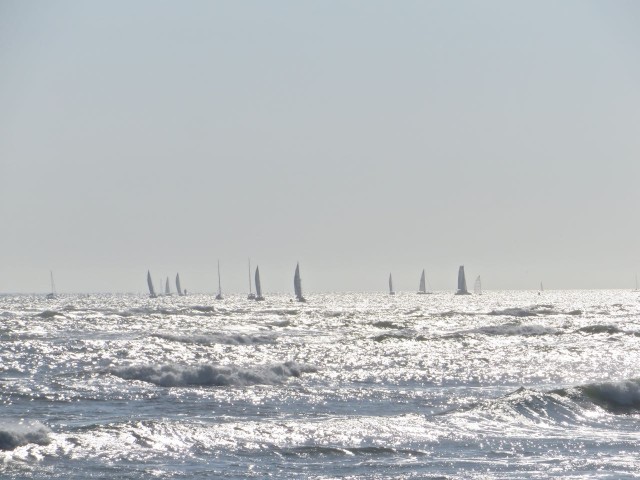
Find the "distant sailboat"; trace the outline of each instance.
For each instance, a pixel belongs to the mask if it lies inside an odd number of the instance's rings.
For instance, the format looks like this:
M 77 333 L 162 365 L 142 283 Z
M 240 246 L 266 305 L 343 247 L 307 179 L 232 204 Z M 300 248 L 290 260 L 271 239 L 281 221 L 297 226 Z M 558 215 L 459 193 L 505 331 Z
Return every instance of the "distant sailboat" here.
M 541 283 L 540 281 L 540 288 L 538 292 L 538 295 L 542 295 L 541 294 L 544 290 L 542 281 Z
M 635 280 L 635 290 L 633 291 L 637 292 L 639 291 L 638 284 L 638 276 L 636 273 Z
M 458 295 L 468 295 L 470 294 L 467 289 L 465 273 L 464 269 L 464 265 L 459 267 L 458 278 L 458 288 L 455 294 Z
M 480 275 L 476 278 L 474 286 L 474 294 L 480 295 L 482 294 L 481 279 Z
M 177 272 L 175 281 L 176 285 L 176 289 L 179 296 L 183 296 L 186 295 L 186 291 L 183 291 L 181 288 L 179 273 L 178 274 Z
M 264 297 L 262 295 L 261 284 L 260 277 L 259 268 L 257 265 L 255 272 L 255 285 L 256 293 L 254 297 L 256 301 L 263 301 Z
M 220 264 L 218 259 L 218 274 L 219 286 L 217 294 L 215 298 L 217 299 L 215 300 L 221 300 L 223 299 L 221 287 L 220 265 Z
M 388 283 L 389 281 L 389 295 L 395 295 L 395 291 L 393 290 L 393 286 L 392 275 L 390 272 Z
M 157 295 L 154 288 L 150 273 L 150 272 L 148 269 L 147 280 L 149 291 L 149 297 L 151 298 L 155 298 L 158 296 Z
M 431 292 L 426 290 L 426 281 L 425 270 L 423 269 L 420 279 L 419 289 L 417 293 L 420 294 L 429 294 L 433 292 Z
M 294 290 L 297 302 L 306 302 L 306 299 L 302 296 L 301 279 L 299 269 L 299 263 L 297 263 L 294 276 Z
M 248 261 L 249 286 L 249 293 L 247 297 L 247 299 L 253 300 L 256 299 L 256 295 L 253 293 L 252 292 L 252 286 L 251 271 L 250 258 Z
M 171 294 L 169 282 L 169 277 L 166 278 L 165 287 L 165 294 L 166 296 L 170 296 Z
M 57 297 L 57 293 L 56 290 L 53 276 L 52 271 L 50 271 L 51 291 L 51 293 L 47 294 L 46 297 L 48 299 L 54 299 Z

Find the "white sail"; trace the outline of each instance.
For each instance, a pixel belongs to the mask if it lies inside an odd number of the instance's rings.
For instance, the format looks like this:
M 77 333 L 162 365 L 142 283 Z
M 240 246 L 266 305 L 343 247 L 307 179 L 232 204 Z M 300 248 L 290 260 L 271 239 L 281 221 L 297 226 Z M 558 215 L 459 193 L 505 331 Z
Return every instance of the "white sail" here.
M 150 272 L 148 269 L 147 280 L 149 290 L 149 294 L 150 298 L 155 298 L 158 296 L 157 295 L 154 288 L 150 273 Z
M 255 300 L 260 301 L 264 300 L 264 298 L 262 295 L 261 284 L 260 277 L 259 268 L 257 265 L 255 272 L 255 288 L 256 292 L 255 296 Z
M 469 293 L 467 289 L 466 279 L 465 275 L 464 266 L 460 266 L 459 268 L 458 277 L 458 288 L 456 292 L 456 295 L 468 295 Z
M 51 292 L 52 293 L 47 294 L 46 298 L 49 299 L 55 299 L 57 295 L 52 271 L 50 271 Z
M 184 294 L 181 288 L 179 273 L 178 274 L 177 272 L 175 281 L 176 283 L 176 289 L 179 296 L 183 296 Z
M 481 277 L 479 275 L 476 279 L 474 286 L 474 294 L 481 295 L 482 293 L 481 281 Z
M 294 275 L 294 291 L 297 301 L 301 302 L 305 302 L 307 300 L 302 296 L 301 279 L 299 269 L 299 263 L 297 263 Z
M 395 295 L 395 291 L 393 290 L 393 286 L 392 275 L 390 272 L 388 283 L 389 281 L 389 294 L 391 295 Z
M 217 300 L 221 300 L 223 299 L 221 287 L 221 283 L 220 266 L 219 259 L 217 264 L 218 270 L 218 276 L 219 284 L 218 291 L 216 297 Z

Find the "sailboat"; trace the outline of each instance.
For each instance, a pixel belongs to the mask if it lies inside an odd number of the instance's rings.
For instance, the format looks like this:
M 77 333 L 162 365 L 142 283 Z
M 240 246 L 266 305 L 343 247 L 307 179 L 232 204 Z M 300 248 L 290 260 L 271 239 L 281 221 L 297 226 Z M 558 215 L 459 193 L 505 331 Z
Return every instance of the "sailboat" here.
M 388 283 L 389 281 L 389 295 L 395 295 L 395 290 L 394 292 L 393 287 L 392 276 L 390 272 Z
M 470 294 L 467 289 L 466 280 L 464 269 L 464 265 L 459 267 L 458 278 L 458 288 L 455 294 L 458 295 L 468 295 Z
M 218 275 L 219 285 L 217 294 L 215 298 L 217 299 L 215 300 L 221 300 L 223 299 L 221 287 L 220 265 L 220 264 L 218 259 Z
M 635 280 L 635 290 L 633 291 L 637 292 L 639 291 L 638 284 L 638 276 L 636 273 Z
M 479 295 L 483 294 L 482 293 L 481 280 L 480 274 L 476 279 L 475 281 L 474 288 L 474 294 Z
M 257 301 L 263 301 L 264 297 L 262 295 L 261 284 L 260 277 L 259 268 L 257 265 L 255 272 L 255 286 L 256 292 L 253 298 Z
M 158 296 L 157 295 L 154 288 L 150 273 L 150 272 L 148 269 L 147 280 L 149 291 L 149 297 L 151 298 L 155 298 Z
M 429 294 L 433 292 L 431 292 L 426 290 L 426 281 L 425 270 L 423 269 L 420 279 L 419 289 L 417 293 L 420 294 Z
M 256 295 L 252 292 L 252 285 L 250 259 L 248 261 L 249 285 L 249 293 L 247 297 L 247 299 L 254 300 L 256 299 Z
M 540 281 L 540 288 L 538 292 L 538 295 L 542 295 L 541 294 L 544 290 L 542 281 L 541 283 Z
M 301 283 L 301 279 L 299 269 L 299 263 L 297 263 L 294 276 L 294 290 L 297 302 L 306 302 L 306 300 L 303 296 L 302 294 Z
M 179 273 L 178 274 L 177 272 L 175 281 L 176 285 L 176 289 L 179 296 L 183 296 L 186 295 L 186 291 L 183 291 L 181 288 Z
M 48 299 L 54 299 L 57 297 L 57 293 L 55 287 L 52 271 L 50 271 L 51 291 L 51 293 L 47 294 L 46 297 Z
M 165 294 L 166 296 L 170 296 L 172 295 L 170 289 L 169 281 L 169 277 L 166 278 L 165 287 Z

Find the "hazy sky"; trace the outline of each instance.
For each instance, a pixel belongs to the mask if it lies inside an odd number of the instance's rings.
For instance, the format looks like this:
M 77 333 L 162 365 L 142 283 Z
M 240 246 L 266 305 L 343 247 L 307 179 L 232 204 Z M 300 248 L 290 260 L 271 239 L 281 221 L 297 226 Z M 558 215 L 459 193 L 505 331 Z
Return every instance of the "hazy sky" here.
M 225 291 L 247 291 L 247 257 L 260 266 L 264 291 L 291 292 L 294 266 L 299 259 L 305 291 L 384 290 L 392 271 L 396 290 L 415 290 L 423 267 L 433 288 L 455 290 L 458 265 L 465 264 L 469 283 L 480 273 L 486 289 L 561 288 L 632 288 L 640 263 L 640 1 L 272 1 L 0 1 L 0 292 L 45 292 L 49 287 L 49 269 L 54 271 L 59 292 L 144 292 L 147 268 L 155 279 L 180 272 L 184 286 L 193 291 L 213 292 L 217 288 L 216 261 L 220 258 Z

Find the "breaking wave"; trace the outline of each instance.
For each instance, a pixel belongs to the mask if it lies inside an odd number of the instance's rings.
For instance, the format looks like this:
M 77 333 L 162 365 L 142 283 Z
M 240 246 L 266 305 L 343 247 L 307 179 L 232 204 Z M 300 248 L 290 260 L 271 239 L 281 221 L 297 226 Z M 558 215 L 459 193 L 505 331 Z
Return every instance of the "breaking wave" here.
M 262 344 L 275 343 L 275 338 L 264 335 L 243 335 L 239 334 L 231 335 L 220 334 L 200 335 L 196 334 L 190 335 L 179 335 L 164 333 L 152 334 L 152 336 L 166 340 L 183 343 L 206 345 L 220 344 L 233 345 L 239 345 Z
M 629 413 L 640 410 L 640 379 L 633 379 L 614 382 L 593 383 L 568 389 L 561 389 L 553 392 L 575 399 L 584 399 L 612 413 Z
M 149 365 L 118 367 L 111 369 L 110 373 L 126 380 L 138 380 L 164 387 L 199 386 L 241 386 L 265 384 L 278 384 L 290 377 L 298 377 L 305 373 L 317 372 L 316 368 L 311 366 L 299 364 L 295 362 L 288 361 L 283 363 L 257 366 L 251 368 L 232 366 L 224 366 L 209 364 L 194 366 L 166 365 Z
M 45 426 L 39 422 L 35 421 L 27 424 L 17 423 L 6 423 L 0 422 L 0 450 L 12 450 L 20 446 L 31 444 L 47 445 L 50 442 L 49 437 L 50 430 Z

